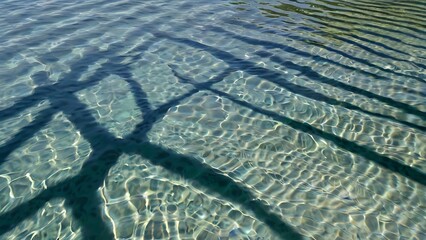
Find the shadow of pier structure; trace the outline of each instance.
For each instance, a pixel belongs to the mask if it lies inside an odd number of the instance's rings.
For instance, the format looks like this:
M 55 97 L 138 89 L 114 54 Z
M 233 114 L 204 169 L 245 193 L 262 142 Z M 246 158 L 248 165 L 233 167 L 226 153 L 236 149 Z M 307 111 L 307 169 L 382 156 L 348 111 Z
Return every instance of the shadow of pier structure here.
M 109 57 L 107 62 L 91 76 L 89 80 L 82 82 L 77 81 L 87 66 L 99 59 L 105 58 L 106 53 L 94 53 L 89 57 L 85 58 L 71 67 L 71 72 L 59 82 L 51 86 L 37 88 L 31 96 L 25 97 L 9 108 L 2 111 L 0 121 L 17 114 L 47 98 L 51 104 L 49 108 L 41 112 L 29 126 L 24 128 L 9 141 L 1 147 L 2 158 L 0 163 L 4 162 L 9 154 L 15 150 L 47 124 L 57 112 L 63 112 L 67 118 L 90 144 L 92 151 L 90 157 L 83 165 L 78 175 L 59 182 L 42 191 L 35 197 L 0 215 L 0 236 L 11 230 L 24 220 L 30 218 L 50 200 L 58 198 L 65 198 L 65 204 L 72 209 L 72 215 L 79 223 L 82 229 L 83 239 L 113 239 L 114 235 L 111 224 L 104 221 L 102 217 L 101 202 L 98 192 L 107 176 L 109 171 L 117 162 L 120 155 L 124 153 L 137 154 L 154 164 L 194 182 L 211 191 L 217 193 L 224 199 L 247 209 L 258 219 L 263 222 L 274 232 L 283 239 L 302 239 L 301 235 L 285 222 L 260 200 L 255 197 L 246 186 L 236 182 L 230 177 L 195 158 L 183 155 L 149 142 L 146 135 L 156 122 L 166 114 L 169 108 L 178 104 L 184 99 L 191 96 L 199 90 L 195 89 L 162 105 L 154 110 L 147 100 L 147 96 L 140 85 L 132 77 L 130 66 L 126 64 L 121 64 L 123 57 L 108 53 Z M 123 139 L 117 138 L 98 123 L 86 105 L 80 102 L 74 93 L 94 85 L 112 74 L 120 76 L 126 81 L 144 118 L 134 131 Z M 134 49 L 141 53 L 160 38 L 155 38 Z M 119 49 L 121 45 L 117 45 L 110 49 Z
M 191 83 L 196 89 L 203 90 L 208 90 L 218 95 L 226 98 L 240 105 L 248 108 L 255 112 L 260 113 L 300 131 L 318 136 L 332 142 L 341 148 L 360 156 L 383 167 L 401 175 L 418 183 L 426 186 L 426 174 L 419 170 L 392 159 L 384 155 L 380 154 L 369 148 L 330 133 L 325 132 L 306 123 L 297 121 L 280 115 L 268 110 L 255 106 L 244 101 L 240 100 L 233 96 L 212 88 L 210 83 L 196 83 L 191 79 L 179 74 L 175 69 L 174 74 L 184 83 Z M 253 63 L 236 57 L 229 53 L 213 47 L 185 38 L 174 37 L 165 33 L 159 33 L 158 36 L 186 45 L 203 50 L 224 61 L 232 68 L 244 71 L 252 75 L 260 76 L 266 80 L 290 90 L 295 90 L 288 86 L 288 82 L 286 82 L 287 86 L 284 86 L 279 80 L 283 79 L 276 73 L 264 68 L 258 67 Z M 294 88 L 299 87 L 297 84 Z
M 65 204 L 72 209 L 73 217 L 81 224 L 83 239 L 110 239 L 114 238 L 111 224 L 105 222 L 102 216 L 101 202 L 98 193 L 111 168 L 115 165 L 122 154 L 137 154 L 150 162 L 220 195 L 225 200 L 243 207 L 264 223 L 282 239 L 303 239 L 302 235 L 281 219 L 285 217 L 272 212 L 271 208 L 255 197 L 248 187 L 235 181 L 224 173 L 204 163 L 195 157 L 187 156 L 149 142 L 147 134 L 158 121 L 162 119 L 170 108 L 178 105 L 185 99 L 200 91 L 206 90 L 229 100 L 254 112 L 262 114 L 302 132 L 318 136 L 331 142 L 343 149 L 361 156 L 367 160 L 372 162 L 420 184 L 426 185 L 426 176 L 423 172 L 375 152 L 368 147 L 362 146 L 338 136 L 320 130 L 310 125 L 253 105 L 224 92 L 214 89 L 212 85 L 221 81 L 231 73 L 240 70 L 259 76 L 286 89 L 291 92 L 333 105 L 341 105 L 350 109 L 374 115 L 348 103 L 344 103 L 282 79 L 279 73 L 260 67 L 249 61 L 238 58 L 227 52 L 187 38 L 180 38 L 164 32 L 153 32 L 153 37 L 132 50 L 136 55 L 119 55 L 118 51 L 124 48 L 123 43 L 113 43 L 106 52 L 95 50 L 76 62 L 71 67 L 71 72 L 63 76 L 59 82 L 52 85 L 39 87 L 35 89 L 33 94 L 23 98 L 7 109 L 0 111 L 0 122 L 12 117 L 44 100 L 49 100 L 50 105 L 46 110 L 42 110 L 30 124 L 22 129 L 0 148 L 0 165 L 5 162 L 8 156 L 49 123 L 55 114 L 62 111 L 67 118 L 90 144 L 92 152 L 77 175 L 48 187 L 33 198 L 0 215 L 0 235 L 4 234 L 35 214 L 50 200 L 60 198 L 65 199 Z M 123 63 L 126 58 L 130 57 L 131 61 L 137 61 L 150 46 L 161 39 L 166 39 L 207 52 L 228 64 L 228 68 L 210 81 L 203 83 L 196 83 L 190 78 L 179 73 L 176 66 L 169 65 L 175 76 L 183 83 L 192 85 L 193 89 L 184 94 L 169 101 L 154 109 L 148 101 L 147 94 L 139 83 L 133 77 L 130 64 Z M 89 108 L 74 95 L 77 92 L 95 85 L 111 75 L 120 76 L 127 84 L 143 117 L 141 121 L 130 134 L 122 138 L 117 138 L 97 122 Z M 304 71 L 313 78 L 317 78 L 324 83 L 339 87 L 347 91 L 355 91 L 359 94 L 359 89 L 327 78 L 322 78 L 312 70 L 271 56 L 266 52 L 257 52 L 286 67 Z M 376 99 L 401 110 L 424 118 L 424 113 L 405 105 L 366 91 L 360 91 L 364 96 Z M 108 60 L 85 81 L 78 81 L 89 66 L 101 59 Z M 230 35 L 249 44 L 274 46 L 267 42 Z M 399 122 L 409 126 L 424 130 L 419 126 L 383 115 L 376 116 Z M 165 20 L 164 18 L 144 26 L 153 26 Z M 131 37 L 137 37 L 141 32 L 133 31 Z

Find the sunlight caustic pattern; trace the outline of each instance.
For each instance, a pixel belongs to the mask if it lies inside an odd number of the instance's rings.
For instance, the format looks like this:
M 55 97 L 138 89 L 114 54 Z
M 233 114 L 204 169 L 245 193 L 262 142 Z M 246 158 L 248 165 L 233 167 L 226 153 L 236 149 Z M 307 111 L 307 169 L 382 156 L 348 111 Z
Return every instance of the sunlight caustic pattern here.
M 426 15 L 426 7 L 417 1 L 396 3 L 397 8 L 384 1 L 378 3 L 316 0 L 302 2 L 288 1 L 216 2 L 120 1 L 114 2 L 95 0 L 75 3 L 38 1 L 24 6 L 13 0 L 3 2 L 0 57 L 5 63 L 0 69 L 2 81 L 0 102 L 0 237 L 7 239 L 327 239 L 426 239 L 426 144 L 425 60 L 421 53 L 426 49 L 426 27 L 418 20 Z M 404 9 L 411 14 L 407 17 L 397 9 Z

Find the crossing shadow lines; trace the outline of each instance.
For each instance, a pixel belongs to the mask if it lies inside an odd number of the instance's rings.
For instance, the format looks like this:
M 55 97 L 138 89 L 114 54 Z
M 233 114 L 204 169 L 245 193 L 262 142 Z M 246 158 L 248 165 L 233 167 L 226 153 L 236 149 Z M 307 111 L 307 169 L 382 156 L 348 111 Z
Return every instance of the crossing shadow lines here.
M 147 100 L 146 95 L 141 86 L 133 78 L 129 67 L 116 61 L 109 61 L 102 69 L 110 69 L 99 76 L 94 76 L 95 80 L 89 81 L 93 84 L 100 81 L 110 74 L 115 74 L 122 77 L 127 83 L 140 111 L 144 114 L 144 120 L 127 136 L 123 139 L 116 138 L 98 123 L 87 106 L 79 101 L 73 91 L 61 92 L 63 85 L 58 84 L 57 94 L 32 96 L 33 100 L 41 98 L 48 98 L 54 104 L 39 116 L 33 129 L 25 129 L 18 133 L 8 146 L 8 152 L 12 152 L 27 139 L 48 123 L 52 115 L 58 111 L 62 111 L 83 137 L 91 146 L 92 152 L 89 158 L 83 165 L 80 172 L 75 176 L 64 180 L 44 190 L 35 197 L 0 215 L 0 235 L 4 234 L 35 214 L 39 210 L 50 200 L 60 198 L 65 199 L 65 204 L 72 209 L 72 215 L 79 223 L 82 229 L 83 239 L 113 239 L 114 235 L 111 225 L 103 219 L 100 199 L 97 192 L 107 177 L 109 171 L 117 162 L 121 154 L 126 153 L 139 155 L 153 164 L 164 168 L 187 179 L 195 182 L 207 189 L 218 194 L 226 200 L 243 207 L 253 213 L 256 218 L 263 222 L 282 239 L 302 239 L 302 236 L 289 225 L 282 221 L 281 217 L 272 212 L 269 207 L 263 203 L 252 194 L 248 188 L 238 183 L 218 170 L 211 167 L 190 156 L 186 156 L 150 143 L 147 139 L 146 135 L 156 122 L 162 118 L 170 107 L 174 106 L 184 99 L 191 96 L 199 90 L 195 89 L 162 105 L 154 110 Z M 15 111 L 21 111 L 33 103 L 17 102 Z M 13 108 L 9 112 L 14 115 Z M 84 89 L 83 86 L 76 89 Z
M 226 98 L 237 104 L 248 108 L 255 112 L 262 114 L 291 127 L 297 130 L 314 135 L 318 136 L 324 139 L 328 140 L 341 148 L 360 156 L 368 160 L 418 183 L 426 186 L 426 174 L 419 170 L 382 155 L 367 147 L 362 146 L 356 143 L 330 133 L 323 131 L 312 126 L 307 123 L 297 121 L 268 110 L 255 106 L 247 102 L 241 100 L 233 96 L 210 87 L 211 86 L 195 83 L 189 78 L 180 74 L 175 69 L 174 72 L 175 76 L 183 82 L 192 84 L 197 89 L 210 91 L 218 95 Z M 180 43 L 201 49 L 213 55 L 227 63 L 232 67 L 251 73 L 255 70 L 259 69 L 262 73 L 262 77 L 267 80 L 275 83 L 275 80 L 272 80 L 268 77 L 277 75 L 264 68 L 260 69 L 252 63 L 248 61 L 236 58 L 231 54 L 207 45 L 188 39 L 174 37 L 165 33 L 161 33 L 161 36 Z

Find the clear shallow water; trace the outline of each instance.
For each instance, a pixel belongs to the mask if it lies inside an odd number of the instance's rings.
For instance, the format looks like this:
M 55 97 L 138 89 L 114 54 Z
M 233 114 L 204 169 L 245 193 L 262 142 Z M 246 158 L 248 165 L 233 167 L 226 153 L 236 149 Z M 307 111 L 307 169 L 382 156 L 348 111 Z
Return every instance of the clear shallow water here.
M 345 1 L 321 0 L 299 1 L 104 1 L 35 1 L 31 3 L 13 0 L 0 2 L 0 80 L 0 239 L 384 239 L 426 239 L 426 233 L 426 56 L 426 5 L 421 1 Z

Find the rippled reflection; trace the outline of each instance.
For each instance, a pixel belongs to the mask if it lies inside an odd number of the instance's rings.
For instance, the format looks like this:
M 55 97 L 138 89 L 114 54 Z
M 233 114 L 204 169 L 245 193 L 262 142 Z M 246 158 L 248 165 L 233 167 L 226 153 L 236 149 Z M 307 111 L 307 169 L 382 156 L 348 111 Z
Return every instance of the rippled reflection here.
M 425 194 L 426 190 L 426 59 L 424 55 L 426 47 L 426 5 L 421 1 L 312 0 L 300 1 L 118 1 L 114 2 L 98 0 L 66 2 L 60 0 L 25 2 L 9 0 L 0 3 L 0 58 L 3 62 L 0 72 L 0 236 L 8 239 L 424 239 L 426 230 Z

